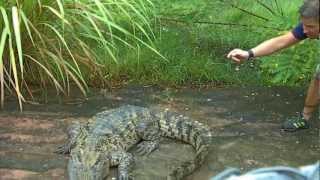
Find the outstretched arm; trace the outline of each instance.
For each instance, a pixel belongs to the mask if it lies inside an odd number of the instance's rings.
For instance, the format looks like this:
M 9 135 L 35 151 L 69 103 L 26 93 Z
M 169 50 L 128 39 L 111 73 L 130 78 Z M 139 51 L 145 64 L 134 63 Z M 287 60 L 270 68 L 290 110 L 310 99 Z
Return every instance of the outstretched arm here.
M 293 32 L 289 32 L 285 34 L 271 39 L 270 39 L 263 42 L 257 46 L 251 49 L 254 55 L 254 57 L 257 57 L 269 55 L 280 50 L 295 44 L 301 40 L 296 39 L 292 33 Z M 244 60 L 248 59 L 249 55 L 248 51 L 247 51 L 240 49 L 235 49 L 231 51 L 230 51 L 227 57 L 237 62 L 240 62 Z

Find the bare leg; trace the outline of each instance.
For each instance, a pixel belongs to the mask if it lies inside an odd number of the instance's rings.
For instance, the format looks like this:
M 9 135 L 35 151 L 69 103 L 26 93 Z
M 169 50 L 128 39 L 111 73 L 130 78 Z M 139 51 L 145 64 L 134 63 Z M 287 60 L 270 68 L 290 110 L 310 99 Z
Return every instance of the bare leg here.
M 301 129 L 306 129 L 310 127 L 309 123 L 307 121 L 312 117 L 312 113 L 316 110 L 318 103 L 319 105 L 320 93 L 320 73 L 318 70 L 317 73 L 315 77 L 310 83 L 305 101 L 305 103 L 302 114 L 303 118 L 301 116 L 290 119 L 289 119 L 282 124 L 282 129 L 286 131 L 290 131 L 292 132 Z
M 303 117 L 307 120 L 309 120 L 311 118 L 312 114 L 316 109 L 318 104 L 319 104 L 319 99 L 320 87 L 319 79 L 313 79 L 310 84 L 307 92 L 307 96 L 305 100 L 305 103 L 303 111 Z

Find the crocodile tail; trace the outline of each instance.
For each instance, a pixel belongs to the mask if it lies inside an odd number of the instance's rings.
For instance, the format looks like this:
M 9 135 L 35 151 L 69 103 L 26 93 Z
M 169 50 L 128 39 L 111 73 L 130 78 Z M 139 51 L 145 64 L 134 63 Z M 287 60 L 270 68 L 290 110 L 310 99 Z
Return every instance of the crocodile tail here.
M 168 137 L 178 139 L 183 141 L 193 146 L 196 152 L 194 159 L 184 162 L 173 170 L 166 179 L 175 180 L 179 180 L 186 176 L 190 174 L 196 169 L 201 166 L 207 155 L 209 151 L 210 142 L 211 138 L 211 133 L 208 127 L 199 122 L 191 120 L 187 117 L 170 112 L 166 112 L 160 119 L 160 128 L 164 135 Z
M 170 172 L 171 173 L 167 176 L 167 180 L 180 180 L 184 178 L 185 176 L 189 175 L 194 171 L 201 166 L 205 159 L 208 153 L 209 146 L 202 146 L 202 150 L 196 154 L 196 155 L 193 160 L 184 162 Z

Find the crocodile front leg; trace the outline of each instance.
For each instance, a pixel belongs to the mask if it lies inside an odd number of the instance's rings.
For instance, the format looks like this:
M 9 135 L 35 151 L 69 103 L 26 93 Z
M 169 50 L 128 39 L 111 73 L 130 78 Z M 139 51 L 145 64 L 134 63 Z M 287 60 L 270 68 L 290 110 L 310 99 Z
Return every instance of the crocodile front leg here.
M 129 173 L 132 169 L 134 163 L 134 159 L 131 153 L 126 152 L 122 151 L 118 152 L 115 152 L 111 153 L 111 157 L 110 162 L 111 160 L 111 166 L 118 166 L 118 180 L 128 180 L 133 178 L 130 178 Z
M 159 148 L 159 139 L 155 139 L 157 140 L 145 141 L 143 141 L 137 145 L 137 149 L 136 152 L 140 155 L 148 155 L 155 150 Z
M 148 155 L 159 147 L 159 145 L 161 134 L 158 128 L 153 124 L 150 124 L 142 123 L 138 125 L 137 129 L 137 133 L 139 136 L 143 141 L 137 145 L 137 153 L 140 155 Z
M 67 132 L 68 136 L 68 142 L 60 146 L 54 151 L 55 153 L 64 154 L 69 154 L 71 149 L 76 145 L 76 141 L 79 137 L 84 136 L 84 135 L 86 131 L 85 127 L 78 122 L 76 122 L 69 127 Z

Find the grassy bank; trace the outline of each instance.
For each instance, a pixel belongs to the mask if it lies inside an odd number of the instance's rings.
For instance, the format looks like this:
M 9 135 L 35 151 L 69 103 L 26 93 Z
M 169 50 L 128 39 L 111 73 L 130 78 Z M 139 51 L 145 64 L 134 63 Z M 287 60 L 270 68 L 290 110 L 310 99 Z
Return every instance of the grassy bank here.
M 85 0 L 56 0 L 52 1 L 44 0 L 32 0 L 28 1 L 18 0 L 0 1 L 0 92 L 1 105 L 3 108 L 5 97 L 9 95 L 16 95 L 21 109 L 26 97 L 32 97 L 32 85 L 40 86 L 42 89 L 51 88 L 55 88 L 57 91 L 67 95 L 70 93 L 71 84 L 75 84 L 85 96 L 91 78 L 100 79 L 100 84 L 104 84 L 105 78 L 101 72 L 105 69 L 104 65 L 110 62 L 118 64 L 117 53 L 122 52 L 118 50 L 120 45 L 124 48 L 133 49 L 144 47 L 161 56 L 155 49 L 152 43 L 154 36 L 150 27 L 150 22 L 153 12 L 153 4 L 148 0 L 133 1 L 129 0 L 97 0 L 93 1 Z
M 311 78 L 318 55 L 317 41 L 307 41 L 274 55 L 239 65 L 232 62 L 226 58 L 227 53 L 234 48 L 248 49 L 267 39 L 284 33 L 291 30 L 298 22 L 298 9 L 303 0 L 282 1 L 278 0 L 165 0 L 160 1 L 150 0 L 141 0 L 137 1 L 127 0 L 99 0 L 93 1 L 83 0 L 49 1 L 45 0 L 25 1 L 13 1 L 0 2 L 1 14 L 0 28 L 2 32 L 0 42 L 0 72 L 1 106 L 8 94 L 17 96 L 20 104 L 25 100 L 24 96 L 32 97 L 32 91 L 31 86 L 36 85 L 44 89 L 53 87 L 58 91 L 66 94 L 70 93 L 70 84 L 76 84 L 81 91 L 85 94 L 89 86 L 104 88 L 128 83 L 153 84 L 168 86 L 175 86 L 195 84 L 244 85 L 279 85 L 302 86 Z
M 202 83 L 215 82 L 221 84 L 248 85 L 281 85 L 300 86 L 308 82 L 314 70 L 317 54 L 317 41 L 305 41 L 294 47 L 268 57 L 261 58 L 254 62 L 237 65 L 226 59 L 226 54 L 234 48 L 248 49 L 269 38 L 285 33 L 295 27 L 299 20 L 298 9 L 302 5 L 302 0 L 284 1 L 228 1 L 188 0 L 184 1 L 176 0 L 171 1 L 165 0 L 155 2 L 157 21 L 154 26 L 157 37 L 155 44 L 158 49 L 167 59 L 163 60 L 144 48 L 139 52 L 128 52 L 120 58 L 123 62 L 115 66 L 108 64 L 109 69 L 114 69 L 110 76 L 110 80 L 124 77 L 136 83 L 147 83 L 177 85 L 189 83 Z

